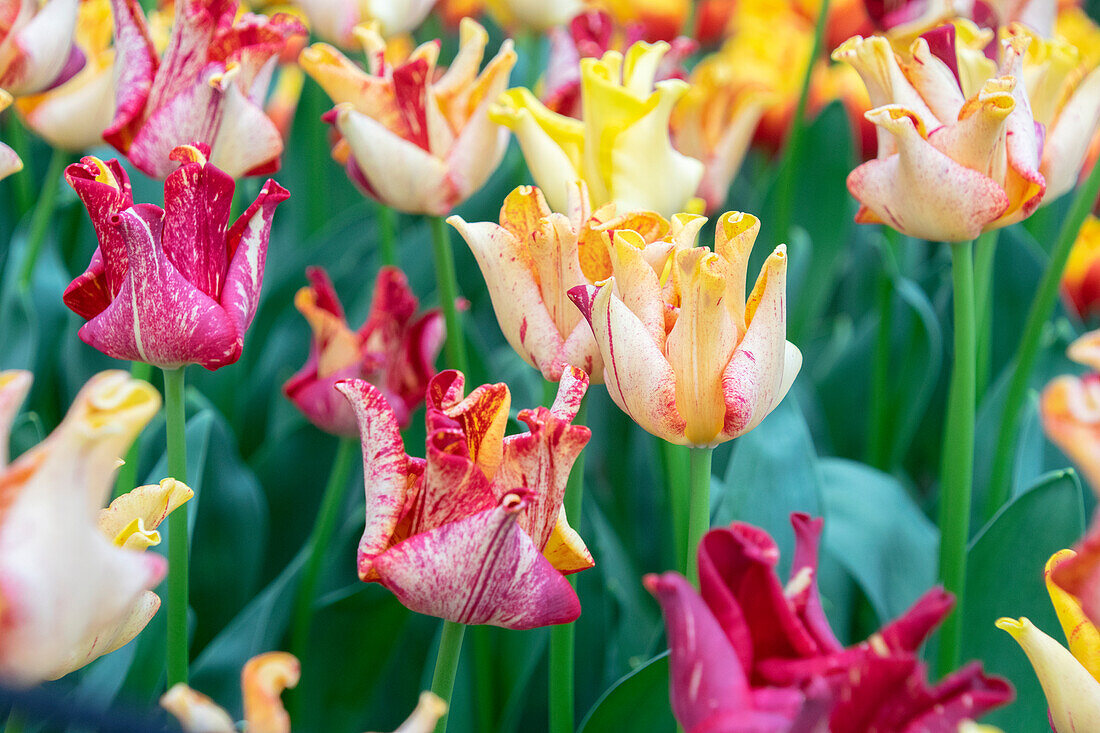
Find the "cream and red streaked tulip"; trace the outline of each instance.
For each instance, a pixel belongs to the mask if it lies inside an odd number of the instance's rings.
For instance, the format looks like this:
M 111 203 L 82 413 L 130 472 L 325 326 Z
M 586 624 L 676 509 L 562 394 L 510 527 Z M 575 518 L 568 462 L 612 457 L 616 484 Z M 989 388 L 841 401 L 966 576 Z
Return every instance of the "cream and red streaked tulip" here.
M 175 26 L 163 56 L 157 53 L 139 0 L 111 0 L 115 21 L 115 48 L 119 74 L 116 93 L 116 114 L 103 139 L 125 154 L 136 167 L 152 177 L 164 179 L 177 168 L 171 154 L 179 146 L 200 142 L 210 147 L 210 160 L 233 178 L 277 171 L 284 143 L 278 129 L 262 108 L 273 69 L 288 40 L 307 31 L 295 17 L 283 13 L 269 17 L 247 13 L 237 17 L 237 0 L 180 0 L 175 5 Z
M 566 213 L 552 213 L 540 189 L 523 185 L 509 193 L 501 209 L 499 222 L 468 223 L 455 215 L 448 220 L 468 243 L 480 267 L 503 334 L 522 359 L 539 370 L 548 381 L 558 382 L 569 365 L 583 369 L 594 383 L 603 383 L 603 361 L 589 325 L 568 297 L 570 288 L 598 283 L 613 274 L 608 250 L 613 232 L 621 228 L 638 232 L 648 244 L 667 239 L 671 230 L 669 222 L 655 212 L 635 211 L 620 213 L 613 202 L 592 212 L 584 183 L 573 185 Z
M 79 0 L 7 0 L 0 8 L 0 87 L 16 97 L 39 92 L 66 79 L 79 70 L 81 62 L 80 53 L 73 48 L 73 32 L 77 22 Z
M 1073 551 L 1063 550 L 1050 557 L 1044 572 L 1048 591 L 1069 644 L 1069 650 L 1037 627 L 1027 618 L 1002 618 L 996 621 L 997 627 L 1007 632 L 1018 642 L 1030 661 L 1039 680 L 1048 704 L 1051 727 L 1055 733 L 1079 733 L 1100 729 L 1100 633 L 1083 611 L 1078 599 L 1064 589 L 1058 575 L 1071 568 L 1077 559 Z
M 0 180 L 8 176 L 21 170 L 24 165 L 18 155 L 8 146 L 0 142 Z M 0 112 L 2 112 L 11 105 L 12 99 L 11 95 L 0 88 Z
M 75 45 L 84 58 L 83 67 L 72 77 L 37 94 L 24 96 L 17 100 L 16 107 L 27 126 L 53 146 L 64 150 L 81 151 L 103 143 L 103 131 L 111 124 L 115 109 L 115 56 L 111 41 L 113 25 L 110 0 L 81 0 L 75 34 Z
M 242 728 L 238 728 L 229 713 L 207 696 L 182 683 L 175 685 L 163 695 L 160 702 L 179 722 L 185 733 L 291 733 L 290 718 L 281 701 L 282 692 L 297 686 L 301 672 L 299 660 L 287 652 L 267 652 L 251 658 L 243 667 L 241 677 L 244 719 Z M 446 704 L 431 692 L 424 692 L 412 714 L 395 733 L 431 733 L 437 721 L 446 713 Z
M 501 97 L 490 113 L 492 119 L 510 128 L 516 135 L 532 176 L 554 211 L 565 211 L 567 194 L 577 179 L 586 183 L 594 208 L 614 201 L 623 211 L 635 209 L 656 211 L 666 217 L 688 208 L 703 176 L 704 164 L 673 149 L 668 123 L 674 107 L 689 89 L 685 81 L 674 79 L 655 81 L 661 61 L 670 48 L 664 41 L 653 45 L 639 41 L 624 54 L 609 50 L 601 59 L 581 58 L 581 94 L 582 116 L 580 120 L 551 112 L 526 87 L 511 89 Z
M 315 44 L 302 52 L 300 63 L 338 105 L 326 119 L 332 122 L 340 136 L 332 155 L 347 171 L 350 178 L 362 191 L 386 205 L 404 212 L 444 216 L 481 187 L 499 164 L 507 144 L 507 131 L 489 120 L 488 107 L 506 87 L 516 56 L 508 39 L 482 71 L 481 64 L 489 37 L 484 28 L 470 18 L 461 23 L 459 52 L 451 66 L 440 74 L 436 64 L 440 46 L 438 41 L 421 45 L 403 62 L 392 64 L 385 59 L 386 44 L 376 29 L 362 26 L 356 31 L 367 52 L 369 71 L 364 71 L 329 44 Z
M 581 613 L 577 596 L 562 574 L 590 568 L 594 563 L 583 542 L 569 526 L 562 505 L 569 471 L 591 434 L 587 428 L 571 424 L 588 385 L 587 377 L 578 369 L 566 370 L 554 406 L 520 411 L 519 420 L 526 423 L 530 432 L 504 437 L 511 396 L 505 384 L 483 385 L 464 397 L 464 376 L 452 370 L 438 374 L 429 385 L 427 403 L 427 460 L 406 456 L 395 415 L 381 392 L 370 383 L 355 379 L 338 385 L 355 410 L 361 430 L 366 488 L 366 527 L 357 552 L 360 579 L 385 584 L 409 609 L 462 624 L 487 624 L 519 629 L 571 622 Z
M 335 435 L 355 437 L 359 434 L 357 419 L 347 400 L 336 389 L 336 383 L 345 379 L 363 379 L 376 385 L 383 392 L 401 427 L 407 427 L 412 413 L 423 400 L 428 383 L 435 374 L 434 362 L 442 346 L 444 336 L 442 315 L 437 308 L 418 315 L 418 300 L 409 287 L 406 276 L 397 267 L 383 267 L 375 280 L 371 309 L 363 326 L 357 332 L 349 329 L 342 306 L 327 273 L 318 266 L 306 270 L 311 285 L 298 291 L 294 304 L 309 322 L 313 335 L 309 359 L 303 368 L 284 384 L 284 393 L 315 426 Z
M 1033 41 L 1017 26 L 1003 42 L 1003 61 L 994 73 L 986 75 L 979 88 L 972 88 L 988 69 L 983 64 L 978 68 L 956 49 L 956 27 L 948 25 L 919 37 L 910 47 L 907 59 L 898 58 L 886 37 L 852 38 L 834 52 L 834 59 L 850 63 L 862 76 L 874 107 L 866 117 L 878 126 L 878 158 L 856 168 L 848 178 L 848 189 L 861 204 L 856 220 L 862 223 L 885 223 L 905 234 L 935 241 L 969 241 L 988 230 L 1003 227 L 1029 216 L 1038 207 L 1046 189 L 1046 180 L 1040 169 L 1044 130 L 1036 124 L 1024 79 L 1024 55 Z
M 436 4 L 436 0 L 296 0 L 296 4 L 306 13 L 312 32 L 324 40 L 350 49 L 356 46 L 355 26 L 365 23 L 377 23 L 379 32 L 386 37 L 412 32 L 422 23 Z
M 845 648 L 836 638 L 823 611 L 817 587 L 818 544 L 823 523 L 803 514 L 792 514 L 796 545 L 790 579 L 784 584 L 778 576 L 779 548 L 762 529 L 741 523 L 710 531 L 701 542 L 698 555 L 699 591 L 677 573 L 645 576 L 645 585 L 662 605 L 671 650 L 670 689 L 673 712 L 687 733 L 723 730 L 783 731 L 828 729 L 832 733 L 865 733 L 869 731 L 953 730 L 962 720 L 974 718 L 1012 699 L 1012 687 L 1004 680 L 982 674 L 979 664 L 968 665 L 930 687 L 918 653 L 920 646 L 951 610 L 954 600 L 940 588 L 929 591 L 904 614 L 862 642 Z
M 87 208 L 100 243 L 87 270 L 69 285 L 64 294 L 65 305 L 88 321 L 78 332 L 81 340 L 114 358 L 144 362 L 168 369 L 198 363 L 211 370 L 235 362 L 241 355 L 244 334 L 256 312 L 274 210 L 290 194 L 271 179 L 263 186 L 258 197 L 231 227 L 228 220 L 235 186 L 233 179 L 206 160 L 209 149 L 202 145 L 177 147 L 172 154 L 178 168 L 165 182 L 165 210 L 150 204 L 133 204 L 129 180 L 119 163 L 88 157 L 68 168 L 65 176 Z
M 167 501 L 162 512 L 144 500 L 148 487 L 124 498 L 97 521 L 97 514 L 109 495 L 118 459 L 160 407 L 159 394 L 149 385 L 117 370 L 94 376 L 79 393 L 61 424 L 46 439 L 0 470 L 0 622 L 5 630 L 0 642 L 0 676 L 9 684 L 28 685 L 63 674 L 125 643 L 139 631 L 157 609 L 150 592 L 165 574 L 164 558 L 136 550 L 154 540 L 141 520 L 159 521 L 169 510 Z M 8 433 L 14 408 L 30 386 L 30 375 L 0 376 L 0 401 L 4 406 L 3 436 Z M 122 516 L 130 519 L 122 529 L 114 525 Z
M 581 286 L 569 293 L 591 326 L 603 360 L 604 381 L 613 400 L 645 430 L 674 444 L 708 448 L 750 431 L 783 400 L 801 366 L 801 353 L 786 338 L 786 249 L 781 245 L 767 259 L 751 293 L 746 297 L 746 273 L 749 256 L 760 225 L 752 215 L 729 211 L 717 221 L 714 250 L 691 246 L 704 218 L 681 215 L 673 220 L 673 242 L 646 243 L 642 236 L 627 229 L 616 230 L 611 250 L 612 276 L 597 286 Z

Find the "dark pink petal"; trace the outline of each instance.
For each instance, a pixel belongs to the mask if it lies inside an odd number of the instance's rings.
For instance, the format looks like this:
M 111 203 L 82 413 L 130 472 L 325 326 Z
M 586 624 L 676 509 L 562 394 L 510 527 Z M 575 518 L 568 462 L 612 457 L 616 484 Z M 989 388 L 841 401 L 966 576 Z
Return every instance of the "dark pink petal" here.
M 175 5 L 175 20 L 169 44 L 165 50 L 150 93 L 145 117 L 149 118 L 196 84 L 209 62 L 208 49 L 219 26 L 227 26 L 226 17 L 230 23 L 237 6 L 236 0 L 179 0 Z M 208 141 L 210 139 L 194 136 L 184 136 L 171 143 L 171 147 L 196 139 Z
M 220 302 L 243 334 L 252 322 L 258 304 L 273 216 L 278 205 L 289 197 L 289 192 L 270 178 L 264 185 L 258 197 L 233 225 L 228 233 L 226 246 L 229 260 L 226 280 L 221 293 Z
M 358 421 L 362 446 L 366 508 L 365 528 L 358 549 L 358 568 L 360 578 L 365 581 L 378 580 L 373 561 L 391 545 L 413 480 L 398 425 L 391 408 L 379 390 L 366 381 L 356 379 L 338 382 L 336 386 L 350 404 Z
M 499 506 L 400 542 L 375 559 L 374 565 L 383 583 L 411 610 L 464 624 L 487 624 L 520 630 L 574 621 L 580 614 L 580 603 L 571 585 L 541 554 L 517 523 L 518 514 L 524 509 L 525 501 L 519 492 L 505 497 Z
M 434 364 L 442 348 L 445 338 L 445 328 L 442 312 L 438 309 L 431 309 L 408 327 L 399 350 L 390 366 L 387 381 L 388 386 L 404 404 L 407 411 L 411 413 L 421 403 L 425 400 L 427 385 L 435 374 Z
M 86 343 L 115 358 L 141 361 L 165 368 L 175 368 L 197 362 L 210 370 L 238 360 L 242 344 L 242 335 L 236 324 L 216 302 L 190 284 L 166 258 L 160 243 L 163 213 L 158 207 L 142 204 L 126 210 L 117 215 L 118 224 L 127 247 L 129 271 L 121 289 L 108 308 L 84 325 L 78 334 Z
M 932 54 L 946 65 L 952 72 L 957 83 L 961 85 L 958 66 L 958 60 L 956 46 L 956 31 L 954 25 L 948 23 L 923 33 L 920 37 L 926 41 Z
M 233 179 L 214 166 L 201 162 L 187 162 L 169 175 L 165 182 L 165 217 L 162 243 L 167 257 L 181 274 L 196 287 L 215 300 L 220 298 L 228 263 L 225 242 L 235 184 Z
M 920 598 L 900 617 L 884 627 L 879 633 L 887 648 L 894 652 L 916 652 L 925 641 L 951 611 L 954 605 L 954 597 L 940 586 L 928 591 Z
M 67 166 L 65 174 L 66 179 L 86 207 L 99 243 L 99 250 L 102 260 L 104 281 L 111 298 L 118 292 L 127 273 L 127 262 L 126 245 L 119 230 L 113 222 L 117 214 L 133 205 L 131 184 L 126 173 L 116 159 L 105 163 L 107 169 L 115 181 L 116 186 L 97 180 L 101 173 L 98 159 L 84 158 L 80 163 Z
M 917 671 L 919 663 L 914 656 L 882 657 L 872 654 L 861 657 L 860 661 L 842 672 L 839 676 L 838 704 L 833 708 L 829 726 L 829 733 L 900 733 L 900 729 L 881 729 L 874 726 L 881 706 L 894 698 L 899 692 L 903 692 L 910 680 Z
M 105 140 L 123 153 L 127 152 L 143 121 L 145 108 L 158 66 L 158 57 L 147 28 L 145 18 L 139 0 L 111 0 L 114 23 L 114 41 L 116 57 L 115 69 L 118 76 L 116 84 L 116 109 L 114 118 L 103 134 Z
M 334 315 L 342 320 L 346 320 L 345 312 L 330 278 L 325 270 L 321 267 L 311 266 L 306 269 L 306 275 L 314 294 L 316 305 Z
M 418 58 L 394 69 L 392 76 L 397 107 L 406 128 L 406 139 L 426 151 L 431 152 L 426 108 L 427 102 L 427 87 L 431 70 L 426 59 Z
M 820 538 L 824 522 L 822 518 L 812 519 L 805 513 L 793 513 L 790 518 L 796 537 L 795 549 L 788 589 L 789 600 L 808 631 L 814 638 L 823 654 L 840 650 L 844 647 L 835 636 L 823 611 L 817 584 L 818 554 Z
M 880 695 L 872 680 L 865 680 L 853 693 L 853 699 L 861 699 L 878 708 L 872 723 L 862 728 L 852 728 L 853 733 L 867 731 L 914 733 L 955 733 L 961 720 L 979 718 L 990 710 L 1008 703 L 1014 698 L 1013 688 L 1005 679 L 983 675 L 979 662 L 974 662 L 946 677 L 932 689 L 927 687 L 923 665 L 917 663 L 915 670 L 904 684 L 899 684 L 891 695 Z M 869 677 L 874 678 L 877 673 L 872 666 Z
M 207 59 L 225 64 L 234 63 L 241 67 L 241 87 L 251 90 L 257 87 L 256 82 L 264 73 L 264 68 L 271 59 L 282 53 L 291 37 L 295 35 L 305 35 L 309 32 L 297 18 L 285 13 L 277 13 L 271 16 L 253 14 L 249 13 L 242 16 L 230 27 L 218 33 L 211 43 Z M 262 88 L 266 90 L 267 82 L 263 81 Z
M 63 293 L 63 302 L 75 313 L 86 320 L 90 320 L 108 307 L 112 299 L 112 295 L 106 281 L 104 265 L 98 246 L 93 255 L 89 266 L 84 273 L 73 280 Z
M 645 586 L 659 601 L 664 615 L 670 651 L 670 697 L 674 715 L 687 733 L 730 731 L 787 731 L 792 720 L 779 714 L 755 711 L 747 677 L 737 654 L 729 643 L 721 627 L 700 596 L 681 575 L 672 572 L 661 575 L 647 575 L 644 579 Z
M 336 388 L 337 382 L 360 377 L 358 367 L 352 367 L 336 372 L 324 378 L 319 378 L 317 371 L 317 356 L 315 352 L 310 355 L 306 364 L 283 385 L 284 394 L 303 414 L 312 424 L 329 433 L 345 437 L 357 437 L 359 433 L 358 423 L 348 401 Z M 397 416 L 398 422 L 402 422 L 401 417 Z
M 501 498 L 494 495 L 488 480 L 470 457 L 466 436 L 459 430 L 440 429 L 428 435 L 426 448 L 427 454 L 424 476 L 412 505 L 402 519 L 403 525 L 408 525 L 408 534 L 412 535 L 431 530 L 496 506 Z

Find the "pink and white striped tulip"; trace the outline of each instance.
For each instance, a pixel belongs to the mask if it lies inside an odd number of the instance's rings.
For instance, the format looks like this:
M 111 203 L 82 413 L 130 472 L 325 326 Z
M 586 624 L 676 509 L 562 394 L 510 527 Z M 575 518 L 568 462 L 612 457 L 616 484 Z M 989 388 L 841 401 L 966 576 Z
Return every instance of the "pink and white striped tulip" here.
M 70 77 L 79 70 L 84 58 L 73 46 L 73 34 L 77 20 L 79 0 L 5 0 L 0 6 L 0 87 L 16 97 L 39 92 Z
M 237 18 L 238 0 L 178 0 L 172 37 L 162 57 L 158 57 L 139 0 L 112 0 L 118 75 L 115 118 L 103 136 L 140 170 L 162 180 L 176 169 L 171 153 L 179 146 L 199 142 L 209 146 L 211 162 L 234 178 L 277 171 L 283 144 L 279 130 L 262 108 L 277 59 L 291 37 L 307 32 L 301 22 L 286 13 L 269 16 L 244 14 Z
M 402 271 L 395 267 L 383 267 L 376 278 L 371 309 L 366 321 L 358 331 L 352 331 L 347 324 L 342 305 L 326 272 L 317 266 L 306 270 L 312 285 L 297 292 L 295 304 L 309 322 L 314 334 L 308 361 L 284 386 L 284 393 L 315 426 L 332 434 L 355 437 L 359 434 L 358 423 L 349 403 L 336 389 L 337 382 L 347 379 L 363 379 L 374 384 L 383 392 L 401 427 L 407 427 L 412 413 L 424 399 L 428 383 L 436 373 L 433 364 L 442 346 L 445 335 L 442 314 L 437 308 L 417 316 L 419 303 Z
M 591 326 L 602 357 L 604 379 L 613 400 L 645 430 L 672 443 L 699 447 L 716 445 L 750 431 L 783 400 L 802 364 L 801 352 L 786 340 L 786 250 L 782 244 L 768 258 L 747 301 L 745 292 L 747 265 L 760 222 L 748 213 L 728 212 L 717 221 L 714 250 L 691 246 L 705 219 L 682 214 L 674 217 L 670 238 L 650 244 L 638 233 L 625 228 L 616 230 L 611 253 L 613 275 L 598 285 L 574 287 L 569 293 Z
M 111 520 L 131 511 L 115 511 L 97 521 L 97 514 L 109 495 L 118 459 L 160 407 L 159 394 L 149 385 L 117 370 L 94 376 L 79 393 L 61 424 L 43 441 L 7 465 L 0 465 L 0 626 L 0 676 L 7 684 L 28 685 L 59 676 L 125 643 L 139 632 L 157 608 L 151 591 L 165 574 L 164 558 L 136 551 L 152 539 L 146 527 L 136 521 L 150 515 L 142 511 L 109 539 Z M 0 373 L 0 436 L 5 442 L 17 407 L 31 385 L 29 373 Z M 147 508 L 139 496 L 123 503 Z M 170 511 L 166 502 L 162 512 L 151 512 L 159 518 Z
M 517 630 L 571 622 L 580 615 L 580 603 L 563 574 L 590 568 L 594 562 L 578 535 L 569 527 L 562 503 L 570 469 L 591 435 L 587 427 L 571 425 L 589 382 L 579 369 L 566 370 L 553 407 L 520 411 L 519 420 L 527 424 L 530 432 L 504 437 L 511 396 L 505 384 L 483 385 L 464 398 L 464 377 L 457 371 L 440 372 L 428 387 L 427 422 L 427 460 L 406 456 L 395 415 L 381 391 L 366 381 L 352 380 L 338 384 L 357 414 L 363 448 L 366 500 L 366 526 L 358 551 L 359 576 L 363 581 L 384 583 L 410 610 L 465 624 L 489 624 Z
M 232 226 L 228 226 L 235 182 L 206 159 L 209 149 L 202 145 L 178 147 L 171 153 L 180 166 L 165 182 L 165 210 L 151 204 L 134 205 L 129 180 L 116 159 L 106 163 L 90 156 L 68 168 L 65 176 L 87 208 L 100 243 L 87 270 L 69 285 L 64 294 L 65 305 L 88 321 L 78 332 L 82 341 L 114 358 L 144 362 L 168 369 L 196 363 L 213 370 L 235 362 L 241 355 L 244 336 L 258 305 L 272 220 L 276 208 L 290 193 L 269 179 L 256 199 Z

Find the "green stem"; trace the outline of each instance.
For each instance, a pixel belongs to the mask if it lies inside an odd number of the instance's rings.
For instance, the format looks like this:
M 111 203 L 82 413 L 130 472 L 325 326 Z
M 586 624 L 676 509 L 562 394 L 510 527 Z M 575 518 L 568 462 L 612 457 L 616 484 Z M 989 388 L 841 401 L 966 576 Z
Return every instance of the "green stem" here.
M 379 249 L 380 261 L 383 266 L 397 266 L 398 262 L 396 244 L 397 212 L 391 207 L 384 205 L 380 205 L 378 211 L 379 241 Z
M 359 440 L 345 437 L 340 440 L 311 535 L 307 541 L 307 557 L 295 602 L 290 650 L 304 667 L 309 661 L 309 643 L 313 606 L 325 554 L 332 540 L 346 492 L 349 477 L 356 457 L 359 453 Z M 296 710 L 294 718 L 301 724 L 301 694 L 294 697 Z
M 469 629 L 472 646 L 476 701 L 477 730 L 492 730 L 495 724 L 497 707 L 495 694 L 497 687 L 495 678 L 496 670 L 496 656 L 492 637 L 493 627 L 487 626 L 475 626 Z
M 992 316 L 993 309 L 992 294 L 992 284 L 998 229 L 983 233 L 975 242 L 974 247 L 975 306 L 977 319 L 976 340 L 976 395 L 983 395 L 989 382 L 991 368 Z
M 167 678 L 169 687 L 188 680 L 188 586 L 189 536 L 188 511 L 180 510 L 169 515 L 167 619 Z M 185 432 L 184 367 L 172 370 L 163 370 L 164 382 L 167 441 L 167 466 L 170 477 L 186 483 L 187 466 Z
M 117 474 L 114 494 L 115 498 L 130 491 L 137 486 L 138 477 L 137 473 L 139 468 L 138 463 L 140 452 L 140 441 L 136 438 L 125 456 L 125 462 L 119 469 Z M 131 363 L 131 377 L 148 382 L 152 375 L 152 366 L 146 363 L 136 361 Z
M 672 518 L 673 536 L 676 558 L 676 567 L 686 574 L 688 555 L 687 525 L 690 500 L 689 455 L 689 448 L 660 440 L 660 451 L 668 493 Z
M 872 466 L 884 470 L 888 469 L 890 438 L 888 426 L 892 409 L 889 386 L 891 341 L 893 329 L 893 286 L 887 262 L 887 252 L 883 251 L 883 267 L 879 277 L 877 296 L 879 320 L 873 357 L 870 393 L 870 420 L 868 430 L 868 461 Z M 886 229 L 887 238 L 882 247 L 894 247 L 889 235 L 894 230 Z
M 1084 185 L 1079 188 L 1058 236 L 1047 268 L 1034 296 L 1021 339 L 1014 358 L 1015 366 L 1007 392 L 996 442 L 991 477 L 984 514 L 987 519 L 991 518 L 1010 496 L 1012 468 L 1021 411 L 1038 354 L 1043 327 L 1052 315 L 1057 300 L 1060 282 L 1068 258 L 1081 227 L 1100 191 L 1100 165 L 1095 165 Z
M 702 448 L 692 447 L 690 453 L 690 485 L 691 489 L 689 514 L 686 576 L 694 585 L 698 585 L 698 568 L 696 558 L 699 544 L 710 525 L 710 491 L 713 448 Z
M 777 187 L 773 194 L 777 197 L 775 212 L 776 242 L 784 242 L 788 237 L 793 215 L 793 185 L 796 165 L 801 150 L 806 124 L 806 115 L 812 78 L 818 58 L 821 53 L 829 8 L 831 0 L 822 0 L 816 24 L 813 45 L 802 82 L 798 101 L 778 167 Z
M 955 609 L 943 624 L 939 649 L 938 670 L 941 676 L 955 669 L 959 663 L 961 636 L 961 620 L 964 614 L 966 570 L 974 452 L 975 394 L 975 323 L 973 241 L 952 245 L 952 261 L 954 312 L 954 359 L 949 390 L 943 453 L 939 522 L 941 535 L 940 546 L 940 578 L 947 591 L 955 595 Z
M 12 109 L 8 114 L 7 137 L 6 141 L 23 163 L 23 169 L 12 178 L 15 190 L 18 215 L 22 215 L 31 210 L 34 205 L 32 166 L 32 161 L 30 157 L 30 143 L 26 129 Z
M 4 729 L 4 733 L 23 733 L 25 726 L 25 721 L 23 716 L 18 711 L 13 708 L 9 712 Z
M 575 661 L 575 623 L 553 626 L 550 631 L 549 666 L 549 733 L 573 733 L 575 724 L 575 688 L 574 683 Z M 585 454 L 582 450 L 576 460 L 570 473 L 565 493 L 564 506 L 567 517 L 574 528 L 579 528 L 583 497 L 583 482 Z M 571 422 L 575 425 L 585 425 L 588 400 L 582 400 L 577 414 Z M 567 579 L 575 588 L 575 577 L 571 575 Z
M 18 281 L 19 289 L 25 293 L 31 285 L 34 267 L 39 256 L 55 211 L 60 183 L 69 154 L 61 149 L 54 149 L 38 200 L 33 213 L 29 228 L 27 246 Z
M 468 361 L 459 312 L 457 308 L 458 289 L 453 255 L 447 226 L 441 217 L 429 217 L 437 280 L 446 329 L 446 339 L 445 350 L 448 367 L 459 371 L 468 376 Z
M 438 696 L 450 707 L 452 694 L 456 677 L 465 629 L 465 625 L 450 621 L 444 621 L 437 655 L 436 664 L 431 687 L 431 691 Z M 450 715 L 448 709 L 448 714 L 441 718 L 436 725 L 434 733 L 445 733 Z

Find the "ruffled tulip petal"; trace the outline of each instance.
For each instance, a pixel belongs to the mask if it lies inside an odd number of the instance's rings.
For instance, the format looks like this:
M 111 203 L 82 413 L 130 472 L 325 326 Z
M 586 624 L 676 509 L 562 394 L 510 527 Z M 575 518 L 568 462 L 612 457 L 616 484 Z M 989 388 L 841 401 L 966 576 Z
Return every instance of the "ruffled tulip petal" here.
M 506 496 L 498 507 L 413 537 L 394 546 L 375 559 L 374 565 L 383 583 L 411 610 L 466 624 L 488 624 L 519 630 L 574 621 L 580 615 L 580 604 L 570 584 L 546 560 L 516 522 L 525 505 L 522 495 L 514 493 Z
M 678 411 L 676 401 L 676 375 L 660 345 L 654 342 L 645 325 L 613 292 L 613 280 L 599 288 L 584 286 L 571 289 L 570 295 L 591 326 L 597 343 L 604 357 L 604 381 L 612 398 L 633 420 L 650 433 L 679 444 L 685 444 L 684 431 L 685 421 Z
M 440 373 L 430 382 L 426 401 L 429 408 L 427 419 L 430 428 L 443 426 L 443 419 L 455 422 L 464 434 L 470 457 L 486 477 L 494 477 L 503 457 L 503 442 L 512 396 L 504 383 L 480 385 L 467 396 L 463 397 L 465 378 L 460 372 L 449 370 Z
M 245 722 L 248 730 L 254 733 L 291 733 L 290 717 L 280 701 L 283 690 L 296 687 L 300 678 L 300 663 L 294 656 L 285 652 L 269 652 L 249 659 L 242 670 L 241 681 Z
M 154 530 L 166 519 L 169 514 L 187 502 L 194 496 L 194 492 L 184 483 L 167 477 L 158 484 L 141 486 L 114 499 L 108 507 L 100 511 L 98 519 L 98 527 L 104 536 L 119 546 L 126 546 L 125 537 L 119 537 L 136 519 L 140 521 L 145 530 Z
M 67 305 L 83 317 L 90 319 L 106 308 L 121 288 L 127 272 L 128 262 L 127 245 L 121 229 L 117 225 L 115 218 L 119 213 L 133 205 L 132 190 L 128 176 L 116 159 L 108 162 L 88 156 L 79 163 L 68 166 L 65 172 L 66 180 L 84 204 L 93 225 L 99 245 L 87 272 L 71 284 L 63 296 Z
M 127 153 L 140 127 L 141 120 L 157 69 L 158 61 L 156 50 L 150 37 L 142 8 L 139 0 L 112 0 L 112 13 L 114 18 L 118 76 L 116 88 L 116 107 L 113 122 L 103 131 L 103 139 L 121 151 Z
M 1020 645 L 1030 660 L 1047 699 L 1052 727 L 1059 733 L 1083 733 L 1087 731 L 1100 730 L 1100 683 L 1060 644 L 1036 627 L 1026 618 L 1017 619 L 1001 618 L 996 623 L 997 627 L 1009 633 Z
M 957 163 L 928 142 L 914 122 L 915 113 L 901 106 L 880 107 L 867 113 L 867 119 L 892 134 L 899 153 L 862 164 L 848 176 L 848 189 L 862 204 L 859 221 L 885 223 L 911 236 L 937 241 L 955 242 L 975 239 L 985 227 L 1000 217 L 1008 208 L 1010 203 L 1005 191 L 987 176 Z
M 1053 576 L 1059 566 L 1075 559 L 1078 554 L 1071 550 L 1062 550 L 1052 555 L 1048 561 L 1044 570 L 1044 578 L 1047 589 L 1066 638 L 1071 653 L 1089 672 L 1095 678 L 1100 682 L 1100 632 L 1084 613 L 1079 601 L 1055 582 Z
M 227 246 L 230 259 L 220 301 L 227 314 L 234 320 L 242 336 L 251 323 L 258 305 L 273 217 L 276 207 L 291 196 L 287 190 L 274 181 L 269 179 L 264 185 L 257 198 L 232 226 L 227 235 Z
M 9 456 L 9 443 L 12 425 L 22 404 L 30 390 L 33 380 L 33 374 L 25 370 L 6 370 L 0 372 L 0 473 L 7 467 Z

